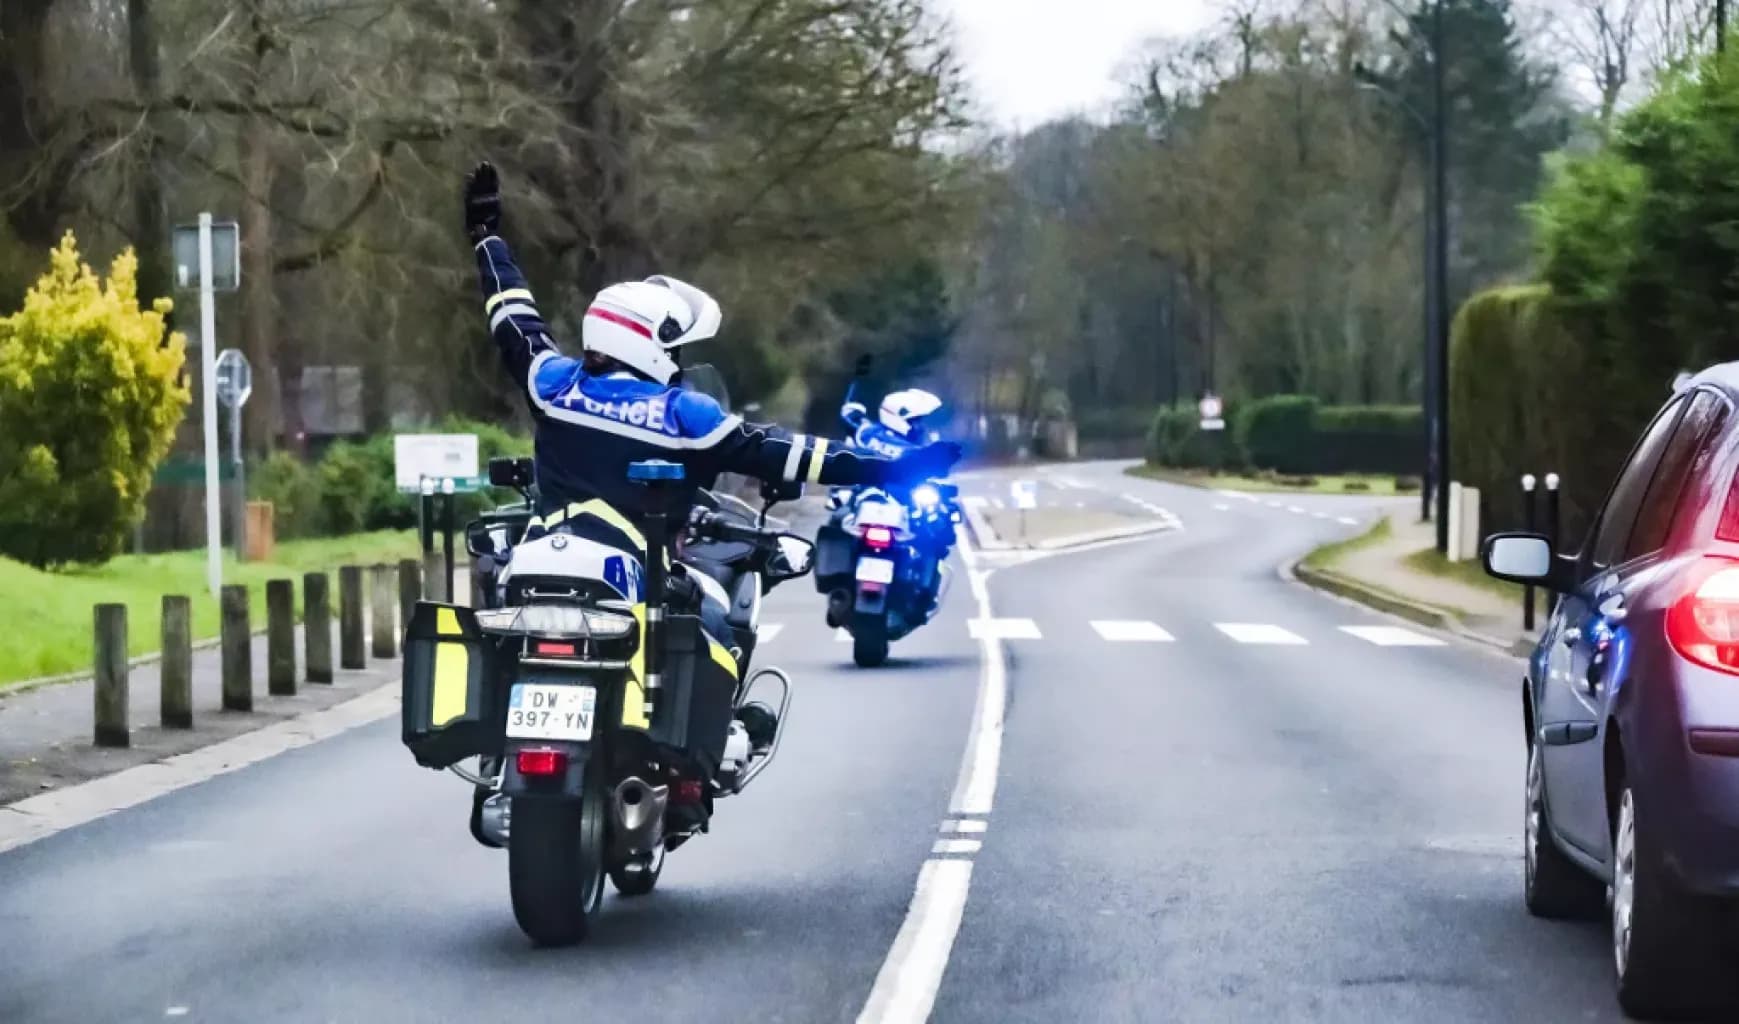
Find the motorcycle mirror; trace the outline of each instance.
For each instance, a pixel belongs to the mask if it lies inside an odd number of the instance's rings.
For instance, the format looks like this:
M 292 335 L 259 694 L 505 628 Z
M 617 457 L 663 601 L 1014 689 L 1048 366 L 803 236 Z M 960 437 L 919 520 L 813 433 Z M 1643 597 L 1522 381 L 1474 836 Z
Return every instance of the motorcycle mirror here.
M 534 483 L 533 460 L 529 458 L 498 457 L 490 460 L 488 464 L 488 477 L 491 485 L 499 487 L 507 487 L 522 491 Z
M 778 536 L 778 551 L 768 560 L 767 569 L 768 575 L 779 582 L 807 575 L 813 568 L 814 543 L 789 533 Z

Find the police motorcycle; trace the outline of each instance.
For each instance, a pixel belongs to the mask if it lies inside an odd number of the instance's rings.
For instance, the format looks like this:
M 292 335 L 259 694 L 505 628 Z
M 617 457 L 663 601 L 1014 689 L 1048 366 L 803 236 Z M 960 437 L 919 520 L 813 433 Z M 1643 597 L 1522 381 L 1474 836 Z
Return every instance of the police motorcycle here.
M 401 737 L 421 766 L 450 770 L 473 785 L 472 834 L 483 845 L 507 850 L 511 902 L 518 925 L 539 946 L 583 941 L 601 904 L 606 877 L 624 898 L 649 894 L 657 884 L 666 854 L 707 830 L 717 802 L 741 792 L 773 761 L 792 697 L 790 678 L 774 667 L 748 675 L 763 594 L 810 571 L 814 545 L 769 523 L 771 507 L 801 495 L 798 486 L 763 487 L 761 511 L 726 495 L 704 492 L 688 523 L 670 523 L 662 513 L 645 517 L 644 550 L 624 551 L 555 530 L 525 541 L 535 504 L 531 459 L 491 461 L 490 482 L 519 490 L 523 503 L 485 514 L 467 527 L 477 608 L 420 601 L 406 629 Z M 629 479 L 651 491 L 648 508 L 666 507 L 659 492 L 682 480 L 683 466 L 656 460 L 632 464 Z M 727 599 L 730 637 L 712 637 L 701 627 L 701 597 L 709 592 Z M 672 563 L 665 555 L 672 528 L 682 531 L 683 559 Z
M 892 644 L 933 619 L 945 598 L 951 581 L 951 568 L 946 562 L 960 517 L 957 487 L 940 480 L 920 483 L 903 494 L 885 488 L 840 489 L 829 496 L 833 515 L 818 531 L 815 549 L 815 580 L 818 591 L 827 597 L 826 619 L 830 628 L 845 628 L 852 638 L 854 663 L 866 669 L 885 664 Z

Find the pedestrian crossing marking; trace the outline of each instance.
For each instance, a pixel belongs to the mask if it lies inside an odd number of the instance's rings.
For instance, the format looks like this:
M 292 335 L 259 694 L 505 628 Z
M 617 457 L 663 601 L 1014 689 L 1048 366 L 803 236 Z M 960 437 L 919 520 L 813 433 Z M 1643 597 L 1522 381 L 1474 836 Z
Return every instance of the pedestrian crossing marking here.
M 1237 642 L 1246 644 L 1267 645 L 1302 645 L 1308 642 L 1302 637 L 1277 625 L 1253 623 L 1215 623 L 1215 628 Z
M 1396 626 L 1344 626 L 1339 628 L 1344 632 L 1378 646 L 1415 647 L 1428 647 L 1443 646 L 1445 642 L 1441 639 Z
M 834 636 L 836 643 L 849 643 L 854 640 L 851 634 L 845 627 L 837 627 Z
M 1170 642 L 1175 639 L 1169 632 L 1154 623 L 1146 621 L 1132 621 L 1110 620 L 1108 621 L 1094 621 L 1089 623 L 1102 639 L 1112 642 Z
M 982 841 L 975 839 L 940 839 L 935 842 L 932 852 L 938 854 L 968 854 L 978 852 L 982 846 Z
M 981 834 L 986 832 L 988 824 L 985 820 L 965 819 L 950 819 L 943 822 L 940 829 L 941 832 L 963 834 Z
M 977 619 L 969 620 L 968 625 L 970 635 L 973 640 L 1035 640 L 1043 637 L 1034 620 L 1022 618 L 1009 619 Z

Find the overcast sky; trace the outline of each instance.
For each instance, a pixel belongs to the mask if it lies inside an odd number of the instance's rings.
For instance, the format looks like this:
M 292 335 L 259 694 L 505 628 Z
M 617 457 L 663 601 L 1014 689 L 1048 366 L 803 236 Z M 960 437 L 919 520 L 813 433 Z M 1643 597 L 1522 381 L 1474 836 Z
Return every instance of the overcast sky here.
M 1213 0 L 937 0 L 937 8 L 952 19 L 962 56 L 984 113 L 1002 127 L 1030 128 L 1046 120 L 1073 113 L 1095 113 L 1118 98 L 1114 75 L 1142 40 L 1158 35 L 1186 33 L 1204 25 L 1212 18 Z

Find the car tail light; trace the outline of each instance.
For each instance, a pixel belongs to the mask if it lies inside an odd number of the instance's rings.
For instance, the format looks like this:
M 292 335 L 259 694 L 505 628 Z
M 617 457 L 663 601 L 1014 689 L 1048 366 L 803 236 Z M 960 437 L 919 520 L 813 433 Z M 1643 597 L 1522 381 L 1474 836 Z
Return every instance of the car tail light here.
M 1724 672 L 1739 674 L 1739 562 L 1725 559 L 1704 559 L 1691 574 L 1685 592 L 1669 610 L 1666 620 L 1667 637 L 1674 648 L 1687 659 Z
M 1739 541 L 1739 475 L 1736 475 L 1723 506 L 1721 517 L 1717 525 L 1716 534 L 1719 539 L 1727 541 Z
M 516 767 L 521 776 L 546 777 L 560 774 L 566 771 L 568 756 L 564 751 L 548 749 L 528 749 L 518 751 L 516 755 Z
M 883 526 L 869 526 L 864 528 L 862 535 L 865 545 L 874 550 L 885 550 L 891 546 L 893 541 L 893 533 L 891 528 Z

